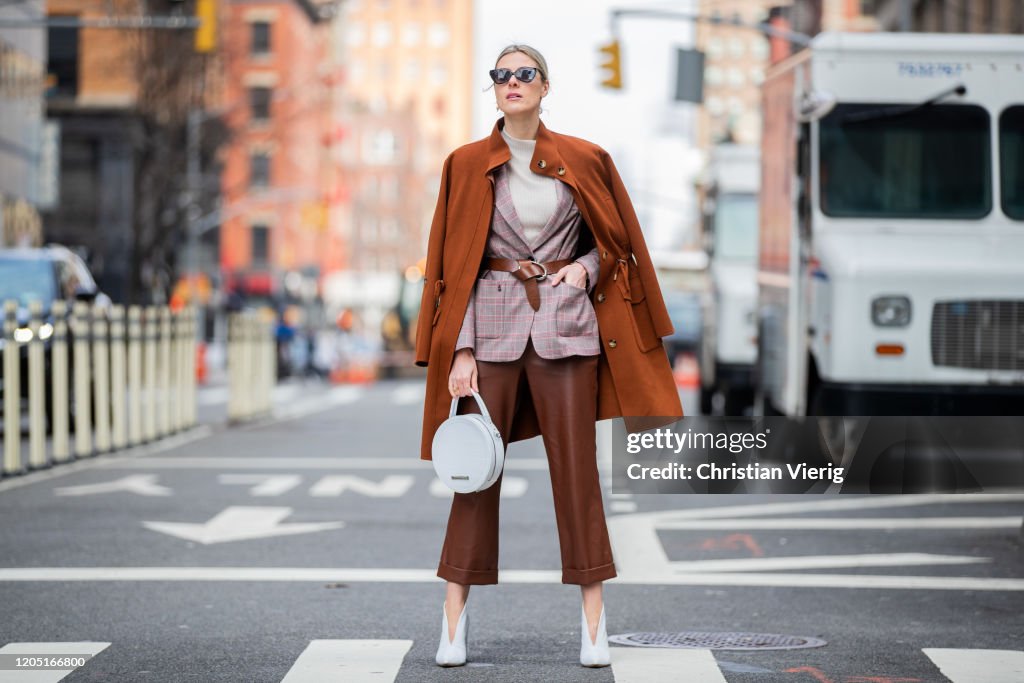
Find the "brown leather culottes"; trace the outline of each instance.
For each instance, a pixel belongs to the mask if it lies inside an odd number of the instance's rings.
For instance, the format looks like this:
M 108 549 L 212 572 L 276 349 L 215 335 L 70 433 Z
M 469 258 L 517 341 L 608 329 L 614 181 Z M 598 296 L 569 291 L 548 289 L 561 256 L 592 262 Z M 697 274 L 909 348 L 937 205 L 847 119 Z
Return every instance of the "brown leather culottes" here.
M 598 356 L 571 356 L 559 359 L 542 359 L 528 340 L 523 356 L 512 362 L 490 362 L 477 360 L 479 392 L 507 447 L 507 438 L 523 391 L 529 391 L 535 408 L 548 460 L 562 561 L 562 582 L 568 584 L 587 584 L 616 577 L 605 517 L 596 459 L 596 416 Z M 466 494 L 454 494 L 437 576 L 461 584 L 498 584 L 499 498 L 503 475 L 492 486 L 482 491 Z M 480 413 L 479 407 L 470 395 L 460 399 L 457 413 Z

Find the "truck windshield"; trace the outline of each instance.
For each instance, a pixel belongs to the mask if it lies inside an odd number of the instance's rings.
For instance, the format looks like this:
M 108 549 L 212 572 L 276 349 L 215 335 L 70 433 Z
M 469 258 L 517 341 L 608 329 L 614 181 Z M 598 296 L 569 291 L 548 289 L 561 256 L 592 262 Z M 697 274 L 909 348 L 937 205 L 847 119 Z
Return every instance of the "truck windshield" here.
M 717 197 L 714 222 L 715 258 L 753 262 L 756 258 L 758 242 L 758 197 L 754 194 L 726 194 Z
M 1006 215 L 1015 220 L 1024 220 L 1024 105 L 1015 105 L 1004 110 L 999 119 L 1001 183 L 1002 191 L 1002 207 Z
M 820 123 L 820 204 L 825 215 L 840 217 L 961 219 L 984 217 L 991 209 L 990 119 L 984 108 L 975 105 L 941 104 L 909 109 L 905 114 L 875 118 L 849 119 L 850 115 L 893 106 L 889 104 L 839 104 Z
M 0 303 L 9 299 L 17 300 L 20 307 L 27 307 L 31 301 L 40 301 L 45 309 L 49 307 L 55 297 L 55 279 L 51 263 L 47 261 L 0 258 Z

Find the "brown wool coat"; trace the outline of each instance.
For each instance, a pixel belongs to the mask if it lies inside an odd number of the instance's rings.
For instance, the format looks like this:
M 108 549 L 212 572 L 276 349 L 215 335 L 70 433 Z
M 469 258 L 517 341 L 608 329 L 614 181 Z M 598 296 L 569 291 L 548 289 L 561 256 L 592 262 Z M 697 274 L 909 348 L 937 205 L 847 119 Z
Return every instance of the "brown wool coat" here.
M 635 211 L 609 154 L 594 143 L 549 131 L 541 121 L 530 170 L 565 182 L 586 222 L 575 257 L 585 254 L 596 243 L 600 259 L 600 276 L 590 295 L 596 311 L 601 342 L 598 376 L 598 404 L 596 420 L 623 417 L 630 433 L 671 423 L 684 415 L 661 337 L 673 334 L 672 326 Z M 500 133 L 505 120 L 499 119 L 489 137 L 463 146 L 454 151 L 444 162 L 438 199 L 428 241 L 424 287 L 416 334 L 415 365 L 428 366 L 420 459 L 430 460 L 434 432 L 449 415 L 452 400 L 447 385 L 456 343 L 483 256 L 494 208 L 493 170 L 512 157 Z M 527 393 L 506 439 L 509 443 L 540 435 L 535 410 Z

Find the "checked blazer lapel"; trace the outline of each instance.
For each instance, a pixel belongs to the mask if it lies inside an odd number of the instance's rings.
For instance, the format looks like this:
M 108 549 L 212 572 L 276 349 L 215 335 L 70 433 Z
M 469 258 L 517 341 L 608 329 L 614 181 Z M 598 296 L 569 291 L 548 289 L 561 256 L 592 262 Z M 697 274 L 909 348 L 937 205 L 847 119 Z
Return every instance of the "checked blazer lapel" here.
M 495 224 L 495 229 L 501 231 L 503 236 L 506 240 L 518 242 L 523 251 L 523 257 L 533 254 L 533 249 L 524 236 L 522 226 L 514 205 L 509 187 L 507 163 L 495 168 L 495 207 L 506 225 Z
M 557 201 L 556 208 L 552 213 L 548 221 L 537 236 L 537 244 L 536 248 L 538 251 L 542 249 L 549 239 L 555 232 L 566 227 L 566 220 L 568 212 L 574 207 L 574 201 L 570 193 L 564 184 L 560 181 L 556 181 L 556 189 Z
M 528 243 L 510 193 L 507 163 L 495 168 L 495 207 L 508 229 L 503 231 L 503 237 L 517 242 L 520 247 L 526 250 L 523 254 L 524 257 L 535 253 L 543 247 L 550 237 L 564 225 L 568 214 L 574 207 L 573 196 L 562 181 L 556 182 L 556 192 L 557 200 L 556 207 L 546 224 L 537 236 L 536 246 Z

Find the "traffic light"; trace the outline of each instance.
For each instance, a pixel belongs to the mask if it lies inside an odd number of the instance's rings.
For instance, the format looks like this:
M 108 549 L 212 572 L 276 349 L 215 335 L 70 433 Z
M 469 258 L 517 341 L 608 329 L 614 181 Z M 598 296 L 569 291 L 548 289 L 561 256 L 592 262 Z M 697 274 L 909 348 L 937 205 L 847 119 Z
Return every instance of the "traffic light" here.
M 601 68 L 607 70 L 608 74 L 607 78 L 601 81 L 601 85 L 608 88 L 617 89 L 622 89 L 622 72 L 620 48 L 620 44 L 618 40 L 613 40 L 611 43 L 601 46 L 599 51 L 607 55 L 607 59 L 601 64 Z
M 195 52 L 204 53 L 212 52 L 215 48 L 216 40 L 217 0 L 197 0 L 195 13 L 197 18 L 201 20 L 201 25 L 195 30 L 194 43 Z

